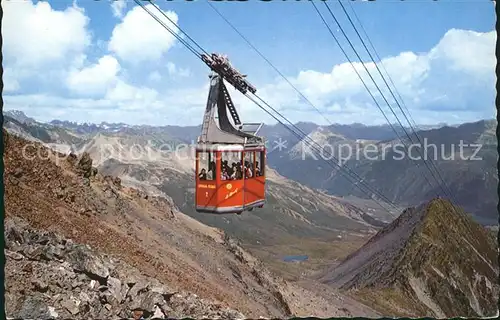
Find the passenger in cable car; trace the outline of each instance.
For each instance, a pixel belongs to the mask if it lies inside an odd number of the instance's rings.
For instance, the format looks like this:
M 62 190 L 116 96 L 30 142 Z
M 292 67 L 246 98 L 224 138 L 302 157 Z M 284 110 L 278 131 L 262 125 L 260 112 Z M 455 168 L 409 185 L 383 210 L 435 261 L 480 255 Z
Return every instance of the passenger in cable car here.
M 235 179 L 238 180 L 242 179 L 243 178 L 242 167 L 241 169 L 241 164 L 239 161 L 236 165 L 235 175 Z
M 230 179 L 232 180 L 236 180 L 237 178 L 237 170 L 236 165 L 237 164 L 233 163 L 232 171 L 230 175 Z
M 229 176 L 226 168 L 223 168 L 221 174 L 221 180 L 229 180 Z
M 252 176 L 252 170 L 251 170 L 249 161 L 245 161 L 245 177 L 247 178 L 251 178 Z
M 199 175 L 199 179 L 202 180 L 206 180 L 207 178 L 206 170 L 203 168 L 200 173 Z
M 210 161 L 212 162 L 210 163 L 207 175 L 207 179 L 210 180 L 214 180 L 215 178 L 215 163 L 214 161 Z
M 235 175 L 236 168 L 236 164 L 234 161 L 231 166 L 231 167 L 228 168 L 228 175 L 231 177 Z
M 213 169 L 214 169 L 210 164 L 207 174 L 207 179 L 210 180 L 214 180 L 215 178 L 214 173 L 215 175 L 215 173 Z
M 259 167 L 259 163 L 260 162 L 256 161 L 255 172 L 255 176 L 257 177 L 261 175 L 261 172 Z

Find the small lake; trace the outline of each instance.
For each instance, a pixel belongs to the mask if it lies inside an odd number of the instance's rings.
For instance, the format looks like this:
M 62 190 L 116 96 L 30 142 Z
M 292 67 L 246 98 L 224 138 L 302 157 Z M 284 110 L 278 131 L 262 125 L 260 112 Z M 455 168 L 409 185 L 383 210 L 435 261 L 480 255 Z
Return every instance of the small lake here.
M 285 256 L 283 259 L 283 261 L 288 262 L 297 262 L 304 261 L 308 260 L 308 256 L 306 255 L 292 255 L 288 256 Z

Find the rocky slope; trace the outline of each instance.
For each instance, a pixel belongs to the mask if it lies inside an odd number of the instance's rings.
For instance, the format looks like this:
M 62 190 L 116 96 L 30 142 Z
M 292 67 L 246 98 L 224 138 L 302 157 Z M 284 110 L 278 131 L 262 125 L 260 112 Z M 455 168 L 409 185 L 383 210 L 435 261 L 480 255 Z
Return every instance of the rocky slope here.
M 134 311 L 141 311 L 148 316 L 163 313 L 170 317 L 209 317 L 216 316 L 233 317 L 241 315 L 226 308 L 237 310 L 247 318 L 270 317 L 351 315 L 370 316 L 378 314 L 364 306 L 338 294 L 323 296 L 285 281 L 269 272 L 262 264 L 222 231 L 204 225 L 180 212 L 169 198 L 156 196 L 123 186 L 120 179 L 101 175 L 94 166 L 87 153 L 79 157 L 54 152 L 38 143 L 32 143 L 4 132 L 5 194 L 7 238 L 6 296 L 8 316 L 41 317 L 48 313 L 58 317 L 108 318 L 121 317 Z
M 428 203 L 407 210 L 388 226 L 381 230 L 361 248 L 347 257 L 340 265 L 329 270 L 323 274 L 321 280 L 328 285 L 345 290 L 381 311 L 385 310 L 384 315 L 419 317 L 473 317 L 494 316 L 498 311 L 498 252 L 496 243 L 487 230 L 473 221 L 465 214 L 444 199 L 434 199 Z
M 173 318 L 191 317 L 198 318 L 203 317 L 229 319 L 244 319 L 243 315 L 236 311 L 225 308 L 219 303 L 206 301 L 193 294 L 185 292 L 178 292 L 153 278 L 142 275 L 139 271 L 122 260 L 99 254 L 86 245 L 77 244 L 52 232 L 45 232 L 32 229 L 18 217 L 7 220 L 6 227 L 6 239 L 5 254 L 7 258 L 6 271 L 6 314 L 12 317 L 46 319 L 50 318 L 107 319 L 139 318 L 163 319 L 167 316 Z

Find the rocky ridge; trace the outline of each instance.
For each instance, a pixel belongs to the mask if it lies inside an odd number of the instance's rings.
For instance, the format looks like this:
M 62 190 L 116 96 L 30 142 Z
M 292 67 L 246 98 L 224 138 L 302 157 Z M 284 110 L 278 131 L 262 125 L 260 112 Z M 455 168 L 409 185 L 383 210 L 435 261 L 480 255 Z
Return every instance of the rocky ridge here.
M 408 209 L 389 225 L 380 231 L 358 250 L 351 254 L 338 266 L 332 268 L 323 274 L 322 281 L 329 285 L 343 290 L 380 310 L 384 310 L 398 316 L 465 317 L 476 317 L 493 316 L 498 313 L 498 274 L 498 247 L 487 230 L 475 222 L 466 214 L 445 199 L 435 199 L 417 207 Z

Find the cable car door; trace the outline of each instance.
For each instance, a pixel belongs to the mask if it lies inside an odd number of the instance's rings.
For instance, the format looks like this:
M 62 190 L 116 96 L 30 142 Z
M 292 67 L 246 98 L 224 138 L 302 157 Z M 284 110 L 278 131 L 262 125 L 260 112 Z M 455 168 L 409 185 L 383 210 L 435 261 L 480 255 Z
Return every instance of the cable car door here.
M 254 173 L 254 151 L 244 151 L 243 161 L 244 173 L 243 171 L 244 179 L 244 206 L 248 206 L 250 204 L 255 201 L 255 194 L 252 189 L 253 189 L 253 185 L 254 181 L 253 177 Z
M 216 183 L 216 171 L 217 173 L 215 162 L 215 152 L 207 151 L 197 151 L 197 168 L 196 172 L 197 176 L 196 191 L 196 202 L 197 208 L 201 208 L 209 210 L 214 210 L 217 204 Z

